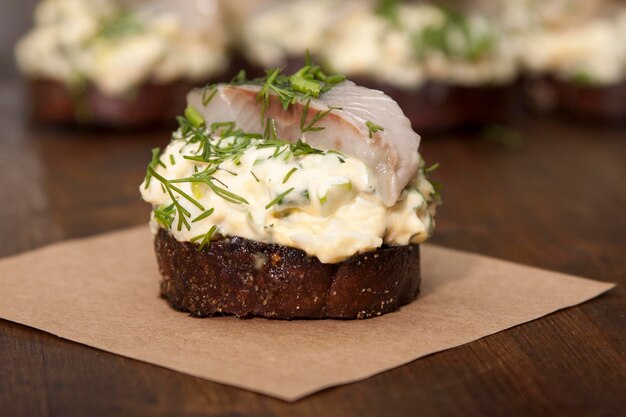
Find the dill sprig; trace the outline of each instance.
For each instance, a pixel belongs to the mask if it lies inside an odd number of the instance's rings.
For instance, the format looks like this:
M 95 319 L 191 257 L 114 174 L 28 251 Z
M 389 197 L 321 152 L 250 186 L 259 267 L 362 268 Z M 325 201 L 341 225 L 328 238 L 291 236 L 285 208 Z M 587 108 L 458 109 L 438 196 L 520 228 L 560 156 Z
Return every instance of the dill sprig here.
M 212 208 L 210 209 L 205 211 L 201 214 L 192 220 L 192 223 L 194 223 L 204 219 L 210 216 L 214 212 L 214 208 Z
M 294 190 L 294 187 L 291 187 L 291 188 L 280 194 L 269 203 L 265 206 L 265 209 L 268 209 L 275 205 L 280 204 L 284 198 L 284 197 L 290 193 Z
M 324 151 L 312 147 L 308 144 L 299 139 L 296 143 L 289 145 L 291 154 L 296 157 L 311 154 L 324 154 Z
M 307 124 L 308 113 L 309 111 L 311 99 L 310 99 L 305 103 L 301 117 L 300 124 L 300 128 L 302 133 L 318 131 L 325 129 L 325 127 L 317 126 L 313 126 L 329 114 L 332 110 L 342 110 L 341 108 L 329 106 L 327 110 L 319 110 L 309 123 Z
M 146 189 L 149 187 L 152 176 L 151 171 L 150 173 L 150 168 L 154 169 L 158 166 L 161 166 L 165 168 L 165 164 L 160 160 L 160 148 L 156 147 L 151 150 L 152 154 L 151 161 L 148 166 L 148 167 L 144 181 L 145 185 L 144 188 Z
M 270 96 L 272 93 L 276 95 L 284 110 L 286 110 L 299 99 L 301 102 L 311 98 L 316 98 L 336 85 L 344 81 L 346 77 L 342 75 L 328 75 L 323 72 L 320 67 L 312 63 L 307 52 L 307 64 L 293 74 L 287 75 L 283 74 L 281 68 L 277 68 L 267 71 L 265 77 L 249 81 L 241 80 L 240 83 L 247 82 L 251 84 L 262 85 L 256 100 L 262 102 L 261 120 L 265 124 L 265 114 L 270 104 Z
M 366 121 L 365 123 L 368 128 L 369 132 L 369 138 L 372 138 L 375 133 L 379 131 L 384 131 L 384 128 L 381 126 L 377 125 L 370 121 Z
M 154 216 L 156 220 L 159 224 L 167 229 L 171 229 L 171 226 L 173 222 L 176 209 L 173 203 L 169 205 L 163 205 L 153 210 Z
M 200 241 L 201 242 L 199 248 L 201 250 L 202 250 L 209 247 L 211 242 L 211 239 L 217 230 L 217 226 L 213 225 L 207 233 L 196 236 L 190 239 L 190 241 L 195 243 L 196 242 Z
M 244 198 L 228 190 L 226 186 L 217 185 L 216 182 L 219 182 L 224 185 L 219 179 L 213 177 L 211 172 L 209 175 L 206 170 L 195 174 L 191 177 L 184 178 L 170 181 L 173 183 L 201 183 L 206 185 L 217 195 L 227 201 L 236 204 L 249 204 L 249 202 Z
M 434 171 L 438 168 L 439 168 L 440 164 L 441 163 L 436 163 L 431 166 L 426 168 L 424 168 L 424 173 L 425 175 L 429 174 Z
M 206 107 L 215 96 L 217 93 L 217 86 L 214 84 L 204 87 L 202 94 L 202 105 Z
M 151 176 L 160 182 L 171 199 L 178 213 L 178 219 L 177 230 L 181 231 L 183 226 L 188 230 L 190 230 L 190 226 L 188 219 L 191 215 L 189 211 L 184 208 L 174 194 L 175 192 L 181 197 L 187 200 L 202 211 L 206 210 L 200 203 L 184 191 L 172 184 L 175 181 L 170 181 L 160 175 L 149 165 L 148 170 Z M 170 226 L 171 228 L 171 221 Z
M 443 187 L 439 182 L 434 181 L 430 178 L 430 174 L 434 171 L 439 168 L 440 164 L 436 163 L 431 166 L 423 169 L 424 177 L 430 182 L 433 187 L 434 191 L 431 195 L 431 197 L 437 200 L 441 200 L 441 196 L 440 192 Z
M 294 167 L 289 171 L 288 172 L 283 179 L 282 184 L 285 184 L 293 174 L 293 173 L 297 171 L 297 169 L 298 168 Z

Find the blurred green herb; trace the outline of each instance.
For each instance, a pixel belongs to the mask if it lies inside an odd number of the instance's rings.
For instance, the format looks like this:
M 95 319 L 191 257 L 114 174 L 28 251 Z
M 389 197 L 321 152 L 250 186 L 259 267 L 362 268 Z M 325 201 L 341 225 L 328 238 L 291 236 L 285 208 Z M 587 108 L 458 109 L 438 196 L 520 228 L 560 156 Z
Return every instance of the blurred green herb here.
M 480 33 L 473 29 L 467 17 L 455 11 L 445 8 L 441 8 L 444 18 L 440 24 L 428 26 L 418 33 L 415 39 L 415 46 L 418 57 L 424 57 L 432 52 L 440 52 L 450 58 L 455 58 L 473 61 L 479 60 L 487 54 L 493 48 L 494 38 L 492 34 L 484 32 Z
M 516 150 L 521 148 L 523 144 L 523 138 L 521 133 L 516 129 L 510 126 L 498 124 L 491 124 L 484 128 L 481 136 L 486 140 L 492 143 L 498 144 L 510 149 Z
M 100 29 L 95 38 L 102 38 L 110 40 L 117 39 L 136 34 L 141 32 L 145 29 L 142 23 L 135 14 L 129 11 L 122 11 L 109 20 L 105 21 L 103 25 Z
M 396 22 L 398 14 L 398 6 L 401 0 L 379 0 L 376 9 L 376 13 L 381 16 L 393 22 Z
M 365 123 L 368 128 L 369 132 L 369 138 L 373 138 L 373 136 L 376 132 L 380 131 L 384 131 L 384 128 L 378 125 L 377 125 L 370 121 L 366 121 Z

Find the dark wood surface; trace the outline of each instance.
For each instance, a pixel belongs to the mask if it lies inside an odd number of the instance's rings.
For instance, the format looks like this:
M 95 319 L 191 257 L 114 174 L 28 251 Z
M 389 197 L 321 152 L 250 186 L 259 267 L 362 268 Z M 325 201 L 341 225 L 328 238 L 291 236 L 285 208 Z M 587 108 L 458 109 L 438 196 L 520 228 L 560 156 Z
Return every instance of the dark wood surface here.
M 157 416 L 435 416 L 452 415 L 479 416 L 497 415 L 618 416 L 626 414 L 626 136 L 624 129 L 590 126 L 533 116 L 520 121 L 517 133 L 447 135 L 424 138 L 421 149 L 428 161 L 442 163 L 434 178 L 443 183 L 445 204 L 439 212 L 435 243 L 519 262 L 620 284 L 616 289 L 588 303 L 448 351 L 433 355 L 357 383 L 329 389 L 293 404 L 174 372 L 79 345 L 20 325 L 0 320 L 0 416 L 138 415 Z M 150 208 L 139 199 L 138 190 L 152 146 L 164 146 L 170 136 L 166 129 L 147 133 L 99 132 L 42 129 L 29 126 L 25 116 L 20 85 L 15 82 L 0 83 L 0 256 L 4 257 L 58 241 L 146 223 Z

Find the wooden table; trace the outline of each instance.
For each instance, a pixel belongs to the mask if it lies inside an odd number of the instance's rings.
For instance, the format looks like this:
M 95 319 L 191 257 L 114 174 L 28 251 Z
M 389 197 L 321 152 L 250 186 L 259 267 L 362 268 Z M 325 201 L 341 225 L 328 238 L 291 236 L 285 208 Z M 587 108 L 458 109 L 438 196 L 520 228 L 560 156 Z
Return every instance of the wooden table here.
M 442 163 L 434 178 L 443 183 L 445 204 L 439 212 L 435 243 L 582 276 L 621 283 L 616 289 L 590 302 L 457 348 L 439 353 L 357 383 L 324 391 L 293 404 L 185 375 L 66 341 L 39 331 L 0 320 L 0 416 L 139 415 L 162 416 L 381 416 L 498 415 L 619 416 L 626 412 L 626 139 L 623 128 L 606 128 L 535 117 L 520 121 L 519 135 L 487 139 L 478 133 L 424 138 L 421 150 L 429 163 Z M 7 256 L 58 241 L 146 223 L 150 207 L 139 199 L 138 188 L 152 147 L 167 144 L 170 134 L 165 130 L 148 133 L 96 133 L 30 128 L 22 110 L 23 97 L 17 83 L 2 83 L 0 87 L 0 256 Z

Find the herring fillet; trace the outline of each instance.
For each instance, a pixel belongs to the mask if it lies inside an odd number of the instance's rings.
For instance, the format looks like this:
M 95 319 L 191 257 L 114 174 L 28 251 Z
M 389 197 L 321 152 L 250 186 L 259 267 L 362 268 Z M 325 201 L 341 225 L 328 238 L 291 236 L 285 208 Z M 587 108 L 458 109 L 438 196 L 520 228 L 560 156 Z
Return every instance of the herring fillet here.
M 316 114 L 331 107 L 341 108 L 332 111 L 313 126 L 325 129 L 301 133 L 301 121 L 305 103 L 299 100 L 285 111 L 277 97 L 272 94 L 264 116 L 274 119 L 278 137 L 292 143 L 300 139 L 314 147 L 324 150 L 336 150 L 358 159 L 367 165 L 375 177 L 377 191 L 387 207 L 394 205 L 401 192 L 416 173 L 419 162 L 418 151 L 420 136 L 412 130 L 410 122 L 395 101 L 380 91 L 359 86 L 346 80 L 310 102 L 306 123 L 311 123 Z M 256 98 L 261 87 L 257 85 L 231 85 L 223 84 L 216 87 L 217 92 L 207 104 L 203 104 L 203 89 L 194 89 L 187 96 L 188 104 L 196 109 L 204 118 L 207 124 L 233 121 L 246 132 L 263 134 L 264 126 L 261 119 L 262 103 Z M 368 121 L 385 129 L 371 134 L 367 126 Z

